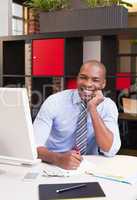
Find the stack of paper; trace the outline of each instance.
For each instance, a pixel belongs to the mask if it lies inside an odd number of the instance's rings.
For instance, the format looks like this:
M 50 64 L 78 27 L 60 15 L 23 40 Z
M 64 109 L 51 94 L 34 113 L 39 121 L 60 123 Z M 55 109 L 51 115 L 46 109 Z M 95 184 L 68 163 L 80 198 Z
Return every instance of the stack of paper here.
M 106 158 L 102 165 L 96 166 L 96 168 L 92 169 L 87 171 L 87 173 L 97 177 L 103 178 L 111 180 L 113 180 L 125 183 L 133 184 L 137 182 L 137 157 L 133 156 L 130 156 L 118 155 L 110 158 Z

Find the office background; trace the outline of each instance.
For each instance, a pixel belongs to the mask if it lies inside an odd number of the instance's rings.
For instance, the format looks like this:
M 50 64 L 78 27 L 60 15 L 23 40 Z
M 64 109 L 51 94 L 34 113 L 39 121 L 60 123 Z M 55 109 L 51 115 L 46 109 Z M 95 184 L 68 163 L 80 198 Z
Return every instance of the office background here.
M 1 38 L 0 41 L 0 82 L 1 86 L 20 87 L 27 87 L 29 92 L 30 100 L 32 111 L 32 118 L 34 119 L 38 111 L 41 104 L 46 97 L 53 93 L 66 88 L 76 88 L 75 78 L 81 64 L 88 59 L 96 59 L 102 61 L 107 67 L 108 74 L 107 78 L 108 84 L 106 90 L 104 91 L 106 95 L 114 99 L 118 106 L 119 112 L 123 112 L 121 97 L 122 92 L 132 87 L 137 81 L 137 44 L 136 40 L 137 26 L 137 15 L 136 2 L 134 7 L 130 9 L 128 16 L 128 27 L 125 29 L 114 29 L 91 31 L 92 30 L 76 32 L 77 31 L 55 33 L 51 34 L 46 33 L 38 34 L 41 33 L 38 16 L 34 16 L 31 10 L 23 6 L 23 1 L 19 0 L 11 1 L 13 0 L 6 0 L 4 1 L 0 0 L 2 5 L 0 9 L 1 17 L 0 22 L 1 26 L 0 33 Z M 122 144 L 122 148 L 121 152 L 137 155 L 137 136 L 136 131 L 137 125 L 136 120 L 126 120 L 123 125 L 123 119 L 119 119 L 119 124 L 121 132 Z M 75 10 L 87 7 L 80 1 L 76 0 L 72 2 L 72 6 Z M 45 62 L 45 54 L 42 53 L 45 51 L 49 60 Z M 48 67 L 50 63 L 53 67 L 52 69 Z M 54 55 L 54 62 L 51 63 L 52 58 Z M 137 89 L 135 84 L 135 93 L 137 93 Z M 58 51 L 60 52 L 60 56 L 58 56 Z M 60 67 L 56 69 L 57 64 Z M 46 66 L 46 68 L 41 67 L 39 66 Z M 126 126 L 124 130 L 122 126 Z M 59 58 L 55 59 L 56 55 Z M 45 28 L 46 26 L 46 19 L 45 21 Z M 49 49 L 52 49 L 50 53 Z

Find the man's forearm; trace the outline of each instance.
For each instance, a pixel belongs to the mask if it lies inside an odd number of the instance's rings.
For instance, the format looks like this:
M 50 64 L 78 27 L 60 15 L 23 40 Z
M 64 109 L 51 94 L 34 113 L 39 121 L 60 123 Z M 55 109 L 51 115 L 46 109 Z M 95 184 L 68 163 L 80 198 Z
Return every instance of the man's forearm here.
M 107 152 L 108 151 L 109 151 L 112 145 L 113 141 L 113 135 L 111 131 L 107 128 L 100 116 L 98 112 L 97 111 L 96 107 L 92 107 L 91 109 L 90 107 L 90 114 L 92 119 L 93 127 L 94 128 L 96 141 L 98 145 L 102 150 Z
M 76 169 L 78 168 L 80 164 L 82 159 L 80 154 L 76 153 L 78 152 L 74 150 L 62 153 L 59 153 L 50 151 L 45 147 L 38 147 L 37 149 L 39 158 L 43 160 L 41 161 L 45 161 L 51 164 L 56 165 L 62 168 L 70 170 L 71 169 Z
M 58 165 L 58 161 L 59 159 L 60 153 L 59 153 L 48 151 L 48 149 L 44 147 L 38 147 L 37 149 L 38 153 L 38 157 L 43 161 L 47 162 L 51 164 Z

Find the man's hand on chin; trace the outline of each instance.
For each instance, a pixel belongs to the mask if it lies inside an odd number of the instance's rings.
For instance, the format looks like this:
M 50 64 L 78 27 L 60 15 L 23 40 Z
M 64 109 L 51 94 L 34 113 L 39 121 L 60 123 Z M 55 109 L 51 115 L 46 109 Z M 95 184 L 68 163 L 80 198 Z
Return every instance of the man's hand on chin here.
M 89 100 L 87 104 L 88 108 L 93 107 L 91 106 L 97 107 L 100 103 L 104 101 L 104 98 L 103 94 L 101 90 L 96 90 L 94 93 L 93 97 Z

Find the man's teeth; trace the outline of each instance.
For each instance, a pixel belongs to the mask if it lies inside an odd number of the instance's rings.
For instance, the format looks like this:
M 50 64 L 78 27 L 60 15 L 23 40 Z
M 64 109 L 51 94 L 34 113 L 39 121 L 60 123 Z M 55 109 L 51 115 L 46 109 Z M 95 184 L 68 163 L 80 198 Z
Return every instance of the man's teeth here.
M 92 91 L 87 90 L 83 90 L 83 92 L 88 94 L 92 94 Z

